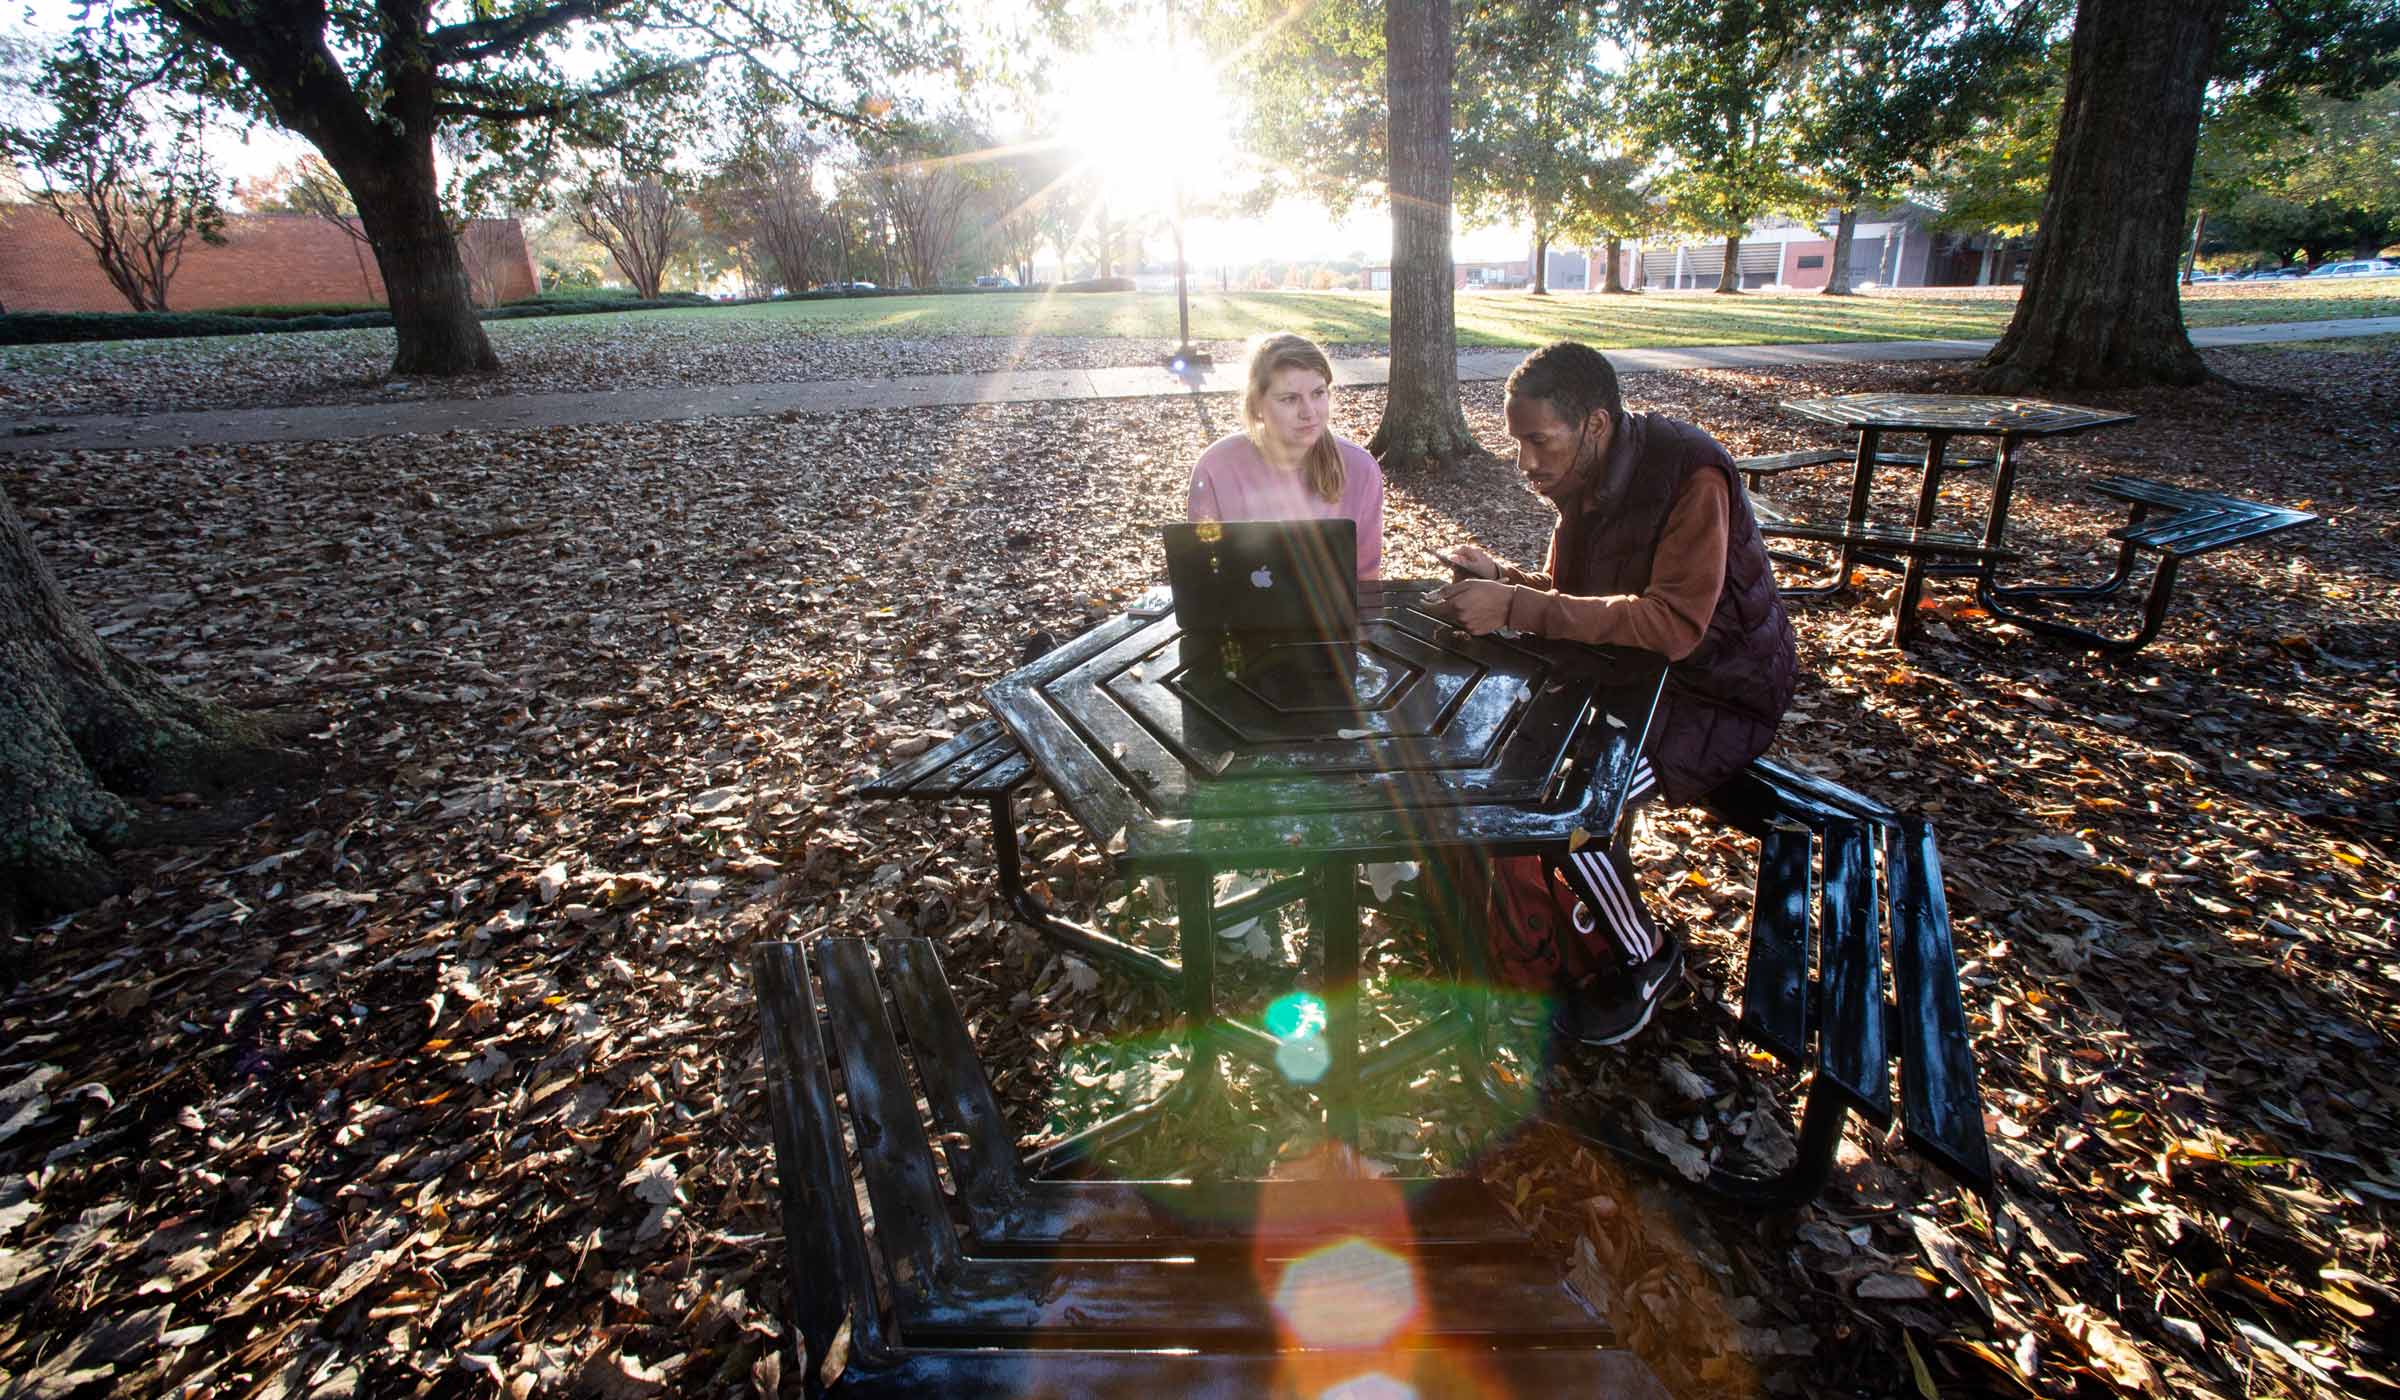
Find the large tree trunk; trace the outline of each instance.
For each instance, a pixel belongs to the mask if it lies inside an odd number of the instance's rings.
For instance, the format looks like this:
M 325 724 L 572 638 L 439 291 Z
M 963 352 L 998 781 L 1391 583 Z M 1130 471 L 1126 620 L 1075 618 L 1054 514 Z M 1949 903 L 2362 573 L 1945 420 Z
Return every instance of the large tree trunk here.
M 250 719 L 177 691 L 148 668 L 109 649 L 67 599 L 6 495 L 0 492 L 0 927 L 95 901 L 117 882 L 102 853 L 127 838 L 136 814 L 124 797 L 218 790 L 281 768 L 283 756 Z
M 1620 265 L 1622 258 L 1622 240 L 1614 235 L 1606 239 L 1606 264 L 1602 292 L 1609 294 L 1623 294 L 1626 290 L 1621 276 Z
M 417 137 L 384 137 L 382 127 L 355 143 L 326 129 L 309 134 L 350 192 L 364 232 L 374 250 L 392 312 L 397 342 L 392 374 L 444 376 L 497 370 L 498 361 L 474 309 L 471 278 L 439 199 L 430 128 Z
M 2176 276 L 2206 78 L 2225 18 L 2227 0 L 2115 0 L 2078 5 L 2065 101 L 2032 263 L 2010 327 L 1974 375 L 1980 388 L 2003 393 L 2197 382 L 2208 374 L 2183 326 Z
M 1531 285 L 1531 295 L 1547 295 L 1546 258 L 1549 243 L 1549 239 L 1537 215 L 1533 230 L 1533 259 Z
M 1394 232 L 1390 324 L 1391 368 L 1383 417 L 1368 447 L 1387 467 L 1452 464 L 1482 455 L 1463 419 L 1457 383 L 1454 273 L 1450 233 L 1452 207 L 1451 120 L 1454 59 L 1450 0 L 1397 0 L 1385 6 L 1389 184 Z
M 1850 267 L 1850 261 L 1854 240 L 1858 209 L 1853 205 L 1839 210 L 1836 232 L 1830 257 L 1828 282 L 1821 290 L 1824 295 L 1846 296 L 1853 294 Z
M 1738 266 L 1741 238 L 1737 234 L 1728 236 L 1725 242 L 1723 266 L 1721 270 L 1719 282 L 1715 290 L 1717 294 L 1738 294 L 1741 290 Z

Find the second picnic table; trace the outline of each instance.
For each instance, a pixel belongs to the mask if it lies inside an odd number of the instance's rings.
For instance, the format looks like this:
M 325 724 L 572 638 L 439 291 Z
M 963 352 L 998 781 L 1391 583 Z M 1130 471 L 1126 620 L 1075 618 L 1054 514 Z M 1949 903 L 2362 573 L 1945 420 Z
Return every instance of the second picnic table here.
M 1861 393 L 1786 402 L 1781 407 L 1802 417 L 1856 432 L 1852 484 L 1845 519 L 1838 524 L 1811 525 L 1762 513 L 1762 532 L 1772 537 L 1808 539 L 1838 545 L 1834 576 L 1821 586 L 1793 588 L 1793 592 L 1832 592 L 1846 586 L 1854 563 L 1902 568 L 1903 582 L 1896 613 L 1896 639 L 1904 646 L 1914 637 L 1916 607 L 1928 572 L 1970 573 L 1988 590 L 1995 566 L 2006 554 L 2004 537 L 2014 488 L 2018 447 L 2026 441 L 2064 437 L 2131 421 L 2132 415 L 2016 397 L 1895 393 Z M 1981 536 L 1936 530 L 1936 510 L 1943 476 L 1963 470 L 1992 470 L 1992 490 Z M 1867 516 L 1877 467 L 1920 464 L 1922 473 L 1916 510 L 1907 529 L 1871 527 Z M 1883 451 L 1885 435 L 1920 435 L 1925 443 L 1921 459 Z M 1997 439 L 1995 450 L 1989 457 L 1950 457 L 1953 439 Z

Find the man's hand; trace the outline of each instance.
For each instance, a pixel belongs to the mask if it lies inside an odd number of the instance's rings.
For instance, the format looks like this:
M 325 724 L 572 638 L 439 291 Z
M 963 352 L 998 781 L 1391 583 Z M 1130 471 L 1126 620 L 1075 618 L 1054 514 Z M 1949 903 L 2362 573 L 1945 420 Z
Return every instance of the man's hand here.
M 1469 633 L 1481 635 L 1495 631 L 1506 624 L 1512 595 L 1511 586 L 1488 580 L 1466 580 L 1447 585 L 1426 596 L 1426 606 Z
M 1500 567 L 1497 561 L 1482 548 L 1472 543 L 1462 543 L 1443 550 L 1435 551 L 1436 556 L 1466 579 L 1494 580 L 1499 577 Z

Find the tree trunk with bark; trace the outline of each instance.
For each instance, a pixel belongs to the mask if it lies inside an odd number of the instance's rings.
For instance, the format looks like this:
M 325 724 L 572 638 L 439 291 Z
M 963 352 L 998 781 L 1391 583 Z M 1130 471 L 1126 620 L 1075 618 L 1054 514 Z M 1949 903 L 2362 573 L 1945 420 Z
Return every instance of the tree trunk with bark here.
M 282 770 L 290 759 L 251 718 L 178 691 L 148 668 L 109 649 L 65 596 L 7 496 L 0 492 L 0 927 L 88 904 L 109 893 L 117 879 L 103 852 L 124 842 L 138 822 L 128 797 L 218 791 Z
M 1840 209 L 1830 259 L 1828 281 L 1820 292 L 1826 295 L 1845 296 L 1853 294 L 1850 265 L 1858 211 L 1854 205 Z
M 2023 293 L 2007 331 L 1973 376 L 1980 388 L 2001 393 L 2194 383 L 2208 376 L 2182 322 L 2176 275 L 2206 79 L 2226 15 L 2227 0 L 2113 0 L 2077 6 L 2065 100 L 2036 246 Z
M 1718 284 L 1714 291 L 1718 294 L 1737 294 L 1741 292 L 1739 268 L 1740 236 L 1736 234 L 1726 237 L 1723 263 Z
M 1627 289 L 1623 282 L 1620 269 L 1622 257 L 1622 240 L 1614 235 L 1605 240 L 1606 262 L 1602 291 L 1607 294 L 1623 294 Z
M 1451 122 L 1454 57 L 1450 0 L 1397 1 L 1384 7 L 1389 123 L 1387 153 L 1394 237 L 1390 310 L 1391 364 L 1384 414 L 1368 448 L 1388 468 L 1424 465 L 1447 466 L 1483 455 L 1463 420 L 1457 381 L 1454 274 L 1450 230 L 1452 206 Z
M 1533 231 L 1533 259 L 1531 283 L 1531 295 L 1547 295 L 1546 256 L 1550 240 L 1537 216 Z

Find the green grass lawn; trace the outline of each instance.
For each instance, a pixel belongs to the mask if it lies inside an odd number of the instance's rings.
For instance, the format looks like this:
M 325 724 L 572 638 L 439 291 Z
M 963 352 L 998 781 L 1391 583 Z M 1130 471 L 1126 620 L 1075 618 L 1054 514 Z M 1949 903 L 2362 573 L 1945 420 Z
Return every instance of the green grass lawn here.
M 1723 345 L 1997 336 L 2007 323 L 2014 301 L 2004 293 L 1961 291 L 1831 298 L 1811 295 L 1654 293 L 1623 298 L 1573 292 L 1539 299 L 1520 292 L 1462 293 L 1456 298 L 1460 346 L 1525 347 L 1566 336 L 1604 347 Z M 820 335 L 1172 338 L 1177 324 L 1174 297 L 1159 293 L 891 297 L 666 310 L 628 314 L 664 318 L 757 319 Z M 1191 297 L 1191 330 L 1195 340 L 1239 340 L 1267 331 L 1292 330 L 1326 343 L 1383 343 L 1388 335 L 1388 297 L 1378 292 L 1202 292 Z M 2186 295 L 2186 323 L 2201 326 L 2400 314 L 2400 279 L 2388 283 L 2201 287 Z

